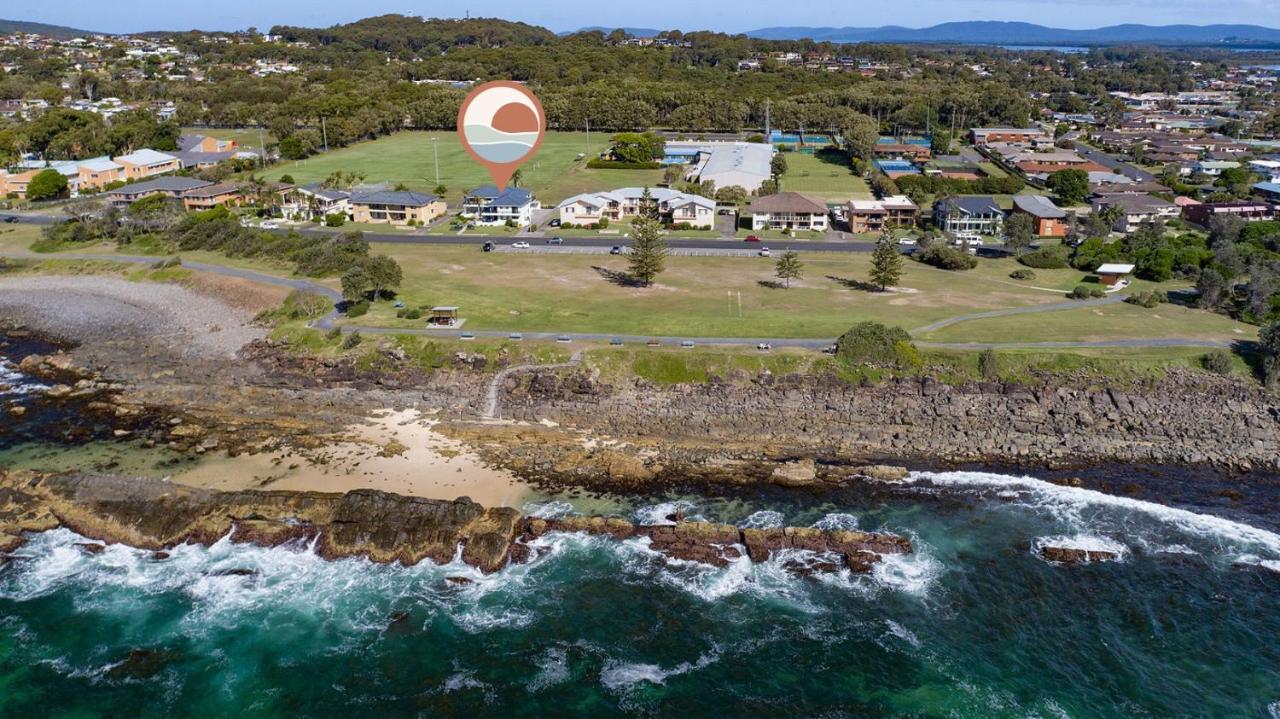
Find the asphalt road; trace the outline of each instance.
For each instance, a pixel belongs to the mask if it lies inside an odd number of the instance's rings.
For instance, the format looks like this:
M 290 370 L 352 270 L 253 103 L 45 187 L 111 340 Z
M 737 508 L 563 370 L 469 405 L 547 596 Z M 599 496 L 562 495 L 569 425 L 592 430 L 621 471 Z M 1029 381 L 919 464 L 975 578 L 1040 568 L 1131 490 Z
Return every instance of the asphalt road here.
M 1084 142 L 1075 139 L 1072 143 L 1076 151 L 1085 158 L 1114 170 L 1118 168 L 1123 175 L 1137 181 L 1144 182 L 1155 182 L 1158 178 L 1153 174 L 1131 164 L 1123 162 L 1108 154 L 1083 143 Z
M 757 250 L 764 246 L 775 252 L 794 250 L 798 252 L 872 252 L 876 243 L 859 241 L 785 241 L 765 240 L 758 243 L 732 239 L 683 238 L 673 237 L 668 239 L 669 248 L 683 250 Z M 518 237 L 511 235 L 485 235 L 481 234 L 449 235 L 426 235 L 364 231 L 365 240 L 374 243 L 425 245 L 459 245 L 479 247 L 489 241 L 500 247 L 508 247 L 517 240 L 527 241 L 533 246 L 546 246 L 546 237 Z M 616 245 L 625 247 L 630 245 L 629 238 L 597 238 L 565 237 L 562 244 L 550 247 L 608 249 Z M 65 220 L 59 215 L 0 211 L 0 218 L 16 217 L 20 223 L 45 225 Z M 302 235 L 325 236 L 335 234 L 334 230 L 302 229 L 297 231 Z M 272 231 L 281 233 L 288 232 L 290 228 L 282 228 Z

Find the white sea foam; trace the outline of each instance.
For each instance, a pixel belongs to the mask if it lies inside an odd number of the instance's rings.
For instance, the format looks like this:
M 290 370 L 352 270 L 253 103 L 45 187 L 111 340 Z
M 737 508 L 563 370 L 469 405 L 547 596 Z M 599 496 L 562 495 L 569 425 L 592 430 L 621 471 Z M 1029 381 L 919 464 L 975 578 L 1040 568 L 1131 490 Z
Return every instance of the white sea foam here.
M 50 387 L 18 371 L 13 364 L 0 360 L 0 396 L 22 395 L 46 390 Z
M 927 482 L 940 487 L 1009 490 L 1022 490 L 1019 502 L 1049 513 L 1067 525 L 1081 532 L 1125 530 L 1123 517 L 1105 516 L 1103 509 L 1141 514 L 1183 534 L 1219 543 L 1221 550 L 1238 551 L 1242 548 L 1264 549 L 1280 556 L 1280 535 L 1239 522 L 1215 516 L 1083 488 L 1062 486 L 1029 477 L 1017 477 L 977 472 L 960 472 L 938 473 L 913 473 L 908 481 Z
M 607 661 L 601 672 L 601 683 L 608 689 L 615 692 L 623 692 L 635 685 L 644 682 L 659 685 L 664 685 L 667 679 L 702 669 L 719 660 L 719 653 L 714 651 L 700 656 L 693 662 L 683 662 L 669 668 L 664 668 L 657 664 L 620 662 L 615 660 Z
M 873 565 L 871 575 L 879 586 L 917 596 L 924 597 L 944 571 L 944 565 L 933 556 L 929 548 L 913 537 L 912 542 L 914 551 L 910 554 L 892 554 L 882 555 L 881 560 Z
M 536 662 L 539 672 L 527 685 L 530 690 L 536 692 L 568 681 L 570 677 L 570 671 L 568 665 L 568 652 L 562 647 L 553 647 L 543 654 Z
M 921 648 L 921 642 L 917 636 L 911 631 L 895 621 L 890 619 L 885 621 L 892 635 L 904 641 L 914 648 Z
M 547 519 L 556 519 L 572 515 L 577 513 L 574 507 L 571 503 L 561 500 L 550 500 L 538 502 L 528 502 L 522 507 L 522 511 L 526 516 Z
M 785 524 L 785 516 L 780 512 L 769 510 L 763 510 L 752 513 L 738 525 L 743 528 L 765 529 L 782 528 Z
M 683 511 L 684 521 L 708 521 L 705 517 L 695 512 L 697 505 L 687 500 L 679 500 L 640 507 L 633 511 L 633 516 L 637 524 L 654 526 L 661 525 L 672 525 L 676 523 L 670 517 L 676 514 L 678 510 Z
M 831 513 L 826 515 L 821 519 L 813 523 L 812 527 L 826 531 L 832 531 L 839 530 L 850 531 L 858 529 L 859 523 L 857 517 L 848 513 Z
M 1280 701 L 1276 701 L 1268 705 L 1267 709 L 1271 719 L 1280 719 Z

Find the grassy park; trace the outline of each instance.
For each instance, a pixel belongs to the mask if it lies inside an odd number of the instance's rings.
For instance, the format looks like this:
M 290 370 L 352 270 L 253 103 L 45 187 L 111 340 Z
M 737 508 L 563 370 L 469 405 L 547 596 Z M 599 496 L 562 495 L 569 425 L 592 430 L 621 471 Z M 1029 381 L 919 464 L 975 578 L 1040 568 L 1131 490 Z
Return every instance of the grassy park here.
M 842 152 L 819 152 L 813 155 L 796 152 L 784 153 L 788 168 L 781 181 L 782 190 L 809 194 L 822 199 L 834 200 L 869 199 L 873 196 L 865 180 L 852 171 L 846 154 Z
M 337 171 L 362 173 L 368 183 L 404 184 L 418 190 L 429 191 L 436 186 L 435 151 L 439 154 L 439 181 L 450 189 L 446 198 L 452 203 L 458 202 L 466 190 L 492 182 L 486 171 L 465 152 L 456 134 L 448 131 L 432 132 L 405 131 L 338 149 L 302 160 L 281 162 L 264 175 L 273 181 L 287 174 L 300 183 L 319 181 Z M 582 192 L 628 186 L 657 185 L 662 179 L 662 170 L 601 170 L 586 168 L 586 159 L 608 148 L 610 137 L 607 133 L 582 133 L 548 132 L 536 156 L 522 167 L 522 186 L 531 189 L 545 205 Z

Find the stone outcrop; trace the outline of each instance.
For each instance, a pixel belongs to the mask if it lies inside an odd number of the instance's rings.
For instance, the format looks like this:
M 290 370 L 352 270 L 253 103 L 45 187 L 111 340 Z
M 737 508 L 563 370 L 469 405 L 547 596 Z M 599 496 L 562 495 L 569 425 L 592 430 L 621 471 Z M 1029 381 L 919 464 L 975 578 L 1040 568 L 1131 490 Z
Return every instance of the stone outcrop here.
M 1071 547 L 1045 545 L 1039 550 L 1041 557 L 1050 562 L 1070 565 L 1109 561 L 1113 561 L 1119 558 L 1119 553 L 1112 551 Z
M 621 518 L 585 517 L 566 517 L 555 519 L 527 518 L 521 524 L 521 537 L 532 540 L 549 532 L 581 532 L 615 538 L 648 537 L 650 548 L 678 559 L 724 566 L 746 554 L 753 562 L 768 561 L 776 551 L 791 549 L 839 555 L 841 564 L 827 563 L 798 564 L 787 568 L 805 575 L 815 570 L 834 571 L 846 567 L 856 572 L 866 572 L 885 555 L 911 553 L 911 543 L 903 537 L 880 533 L 793 527 L 770 529 L 740 528 L 730 525 L 701 522 L 681 522 L 663 525 L 635 525 Z
M 848 568 L 865 572 L 884 555 L 911 552 L 907 539 L 885 534 L 794 528 L 761 531 L 700 522 L 680 522 L 668 525 L 635 525 L 619 517 L 528 518 L 511 508 L 485 508 L 466 498 L 449 501 L 410 497 L 373 490 L 356 490 L 343 494 L 277 491 L 222 492 L 181 486 L 157 480 L 101 475 L 0 475 L 0 557 L 24 543 L 23 533 L 66 527 L 94 540 L 152 550 L 157 559 L 168 557 L 164 550 L 185 542 L 210 544 L 228 535 L 234 541 L 272 547 L 291 542 L 313 542 L 319 555 L 331 559 L 358 556 L 384 563 L 448 562 L 461 550 L 461 561 L 488 573 L 531 557 L 530 541 L 551 532 L 582 532 L 619 539 L 648 537 L 651 548 L 675 558 L 723 566 L 745 554 L 760 562 L 779 549 L 799 549 L 839 555 Z M 85 542 L 80 548 L 89 554 L 103 551 L 103 544 Z M 820 563 L 809 563 L 799 573 L 822 570 Z
M 925 461 L 1022 463 L 1058 467 L 1111 463 L 1210 465 L 1235 470 L 1280 470 L 1280 401 L 1254 384 L 1195 372 L 1171 370 L 1157 380 L 1123 380 L 1065 373 L 1045 376 L 1030 385 L 986 382 L 952 385 L 927 378 L 902 378 L 871 385 L 854 385 L 832 377 L 747 375 L 701 384 L 658 385 L 642 380 L 628 380 L 612 385 L 584 379 L 582 374 L 545 374 L 517 386 L 502 402 L 502 416 L 532 422 L 545 420 L 647 446 L 664 461 L 701 447 L 705 457 L 788 460 L 805 456 L 854 464 L 878 458 Z M 805 481 L 802 472 L 783 467 L 776 477 L 783 483 Z

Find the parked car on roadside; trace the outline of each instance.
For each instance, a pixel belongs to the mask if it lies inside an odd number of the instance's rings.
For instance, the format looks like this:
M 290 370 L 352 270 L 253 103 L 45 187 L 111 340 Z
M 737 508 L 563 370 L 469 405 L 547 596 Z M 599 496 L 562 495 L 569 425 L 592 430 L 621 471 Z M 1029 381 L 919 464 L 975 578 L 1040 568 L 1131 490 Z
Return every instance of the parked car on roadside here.
M 611 247 L 610 252 L 611 255 L 621 255 L 623 251 L 621 246 L 615 245 Z
M 16 223 L 20 221 L 19 217 L 13 216 L 6 216 L 3 221 L 6 223 Z
M 556 339 L 557 342 L 563 343 L 567 343 L 572 342 L 572 338 L 568 335 L 559 335 Z
M 909 246 L 914 246 L 918 243 L 915 237 L 906 236 L 899 238 L 898 245 Z
M 614 337 L 610 339 L 609 344 L 612 346 L 620 346 L 624 344 L 621 338 Z
M 553 227 L 561 227 L 561 220 L 557 218 L 551 220 L 548 224 L 548 226 Z
M 526 249 L 530 248 L 530 244 L 526 241 L 517 241 L 512 243 L 511 247 L 517 249 Z
M 485 242 L 482 247 L 483 252 L 490 252 L 494 251 L 495 247 L 494 242 Z
M 755 235 L 748 235 L 744 241 L 747 242 L 759 242 L 761 241 L 759 237 Z
M 477 336 L 471 332 L 465 332 L 460 335 L 460 340 L 474 340 Z
M 768 247 L 763 247 L 758 251 L 758 255 L 762 257 L 768 257 L 772 254 Z
M 680 343 L 680 347 L 686 349 L 693 348 L 696 344 L 691 340 L 682 340 Z
M 508 335 L 508 339 L 518 341 L 523 339 L 522 333 L 517 332 L 513 332 Z

